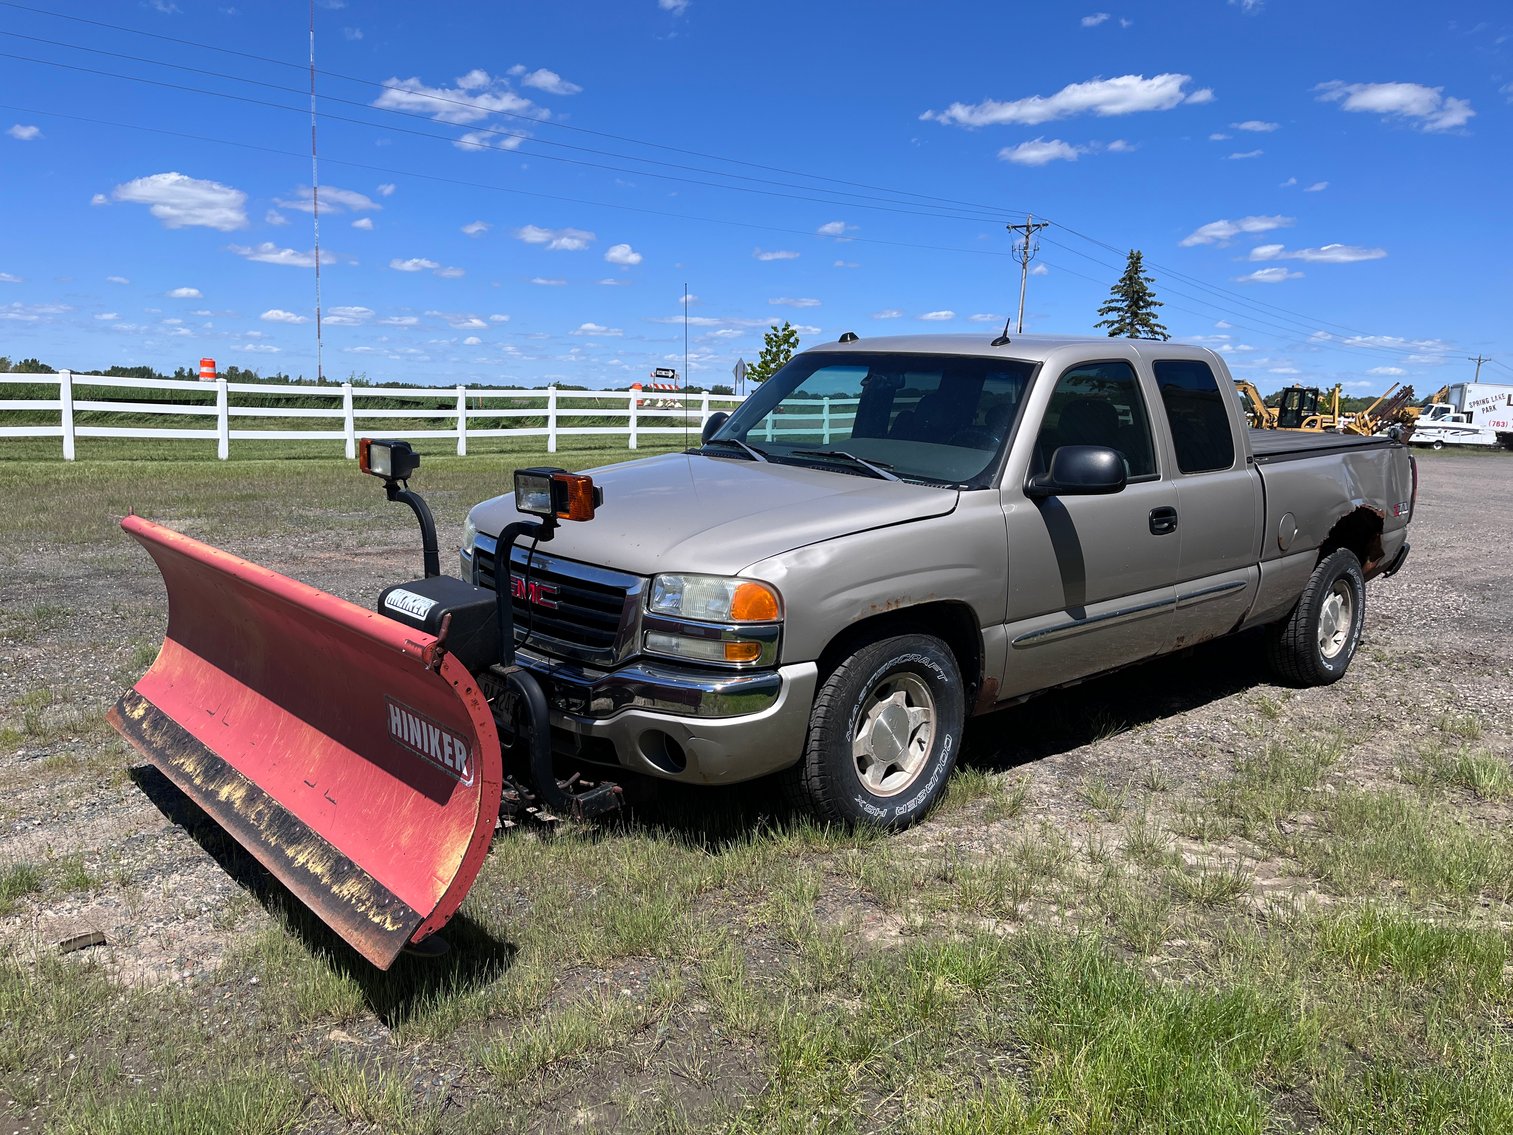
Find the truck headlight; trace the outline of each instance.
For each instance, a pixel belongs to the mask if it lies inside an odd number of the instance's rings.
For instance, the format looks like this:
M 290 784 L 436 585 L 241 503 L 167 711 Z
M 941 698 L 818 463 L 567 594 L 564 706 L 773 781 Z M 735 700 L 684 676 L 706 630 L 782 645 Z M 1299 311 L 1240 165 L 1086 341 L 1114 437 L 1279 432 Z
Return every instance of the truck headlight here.
M 474 554 L 477 536 L 477 528 L 471 514 L 466 519 L 464 524 L 461 550 L 463 555 L 470 557 Z
M 781 601 L 777 591 L 768 584 L 753 580 L 697 574 L 661 574 L 653 579 L 647 602 L 650 611 L 673 617 L 723 623 L 770 623 L 781 619 Z

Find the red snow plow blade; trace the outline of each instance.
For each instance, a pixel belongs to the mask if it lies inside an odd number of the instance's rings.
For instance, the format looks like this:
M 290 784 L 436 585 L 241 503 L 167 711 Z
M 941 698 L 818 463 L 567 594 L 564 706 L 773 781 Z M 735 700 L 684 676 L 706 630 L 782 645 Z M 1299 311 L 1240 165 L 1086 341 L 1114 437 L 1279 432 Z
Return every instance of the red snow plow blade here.
M 334 930 L 374 965 L 386 969 L 405 946 L 431 936 L 456 912 L 482 866 L 498 816 L 502 777 L 499 743 L 490 707 L 470 673 L 435 637 L 132 515 L 121 523 L 154 557 L 168 589 L 170 622 L 159 658 L 108 714 L 116 729 Z

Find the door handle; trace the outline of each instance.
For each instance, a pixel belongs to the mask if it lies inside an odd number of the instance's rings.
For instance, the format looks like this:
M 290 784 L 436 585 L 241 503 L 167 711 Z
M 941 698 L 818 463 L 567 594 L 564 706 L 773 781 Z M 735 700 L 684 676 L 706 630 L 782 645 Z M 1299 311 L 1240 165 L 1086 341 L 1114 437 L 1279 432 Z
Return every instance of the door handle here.
M 1149 530 L 1154 535 L 1161 535 L 1176 531 L 1178 524 L 1178 517 L 1177 510 L 1173 507 L 1166 506 L 1152 509 L 1149 514 Z

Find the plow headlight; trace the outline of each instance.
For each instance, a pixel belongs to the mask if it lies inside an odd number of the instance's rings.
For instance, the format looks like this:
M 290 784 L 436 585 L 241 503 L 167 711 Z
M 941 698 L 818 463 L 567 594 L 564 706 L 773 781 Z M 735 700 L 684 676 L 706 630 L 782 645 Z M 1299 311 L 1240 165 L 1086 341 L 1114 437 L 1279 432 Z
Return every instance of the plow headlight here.
M 726 623 L 776 622 L 781 618 L 781 602 L 776 590 L 762 582 L 737 578 L 689 574 L 665 574 L 654 577 L 648 599 L 648 607 L 654 613 L 689 619 Z
M 594 485 L 591 476 L 556 469 L 531 468 L 516 470 L 514 474 L 515 505 L 519 511 L 536 516 L 578 521 L 591 520 L 603 499 L 602 489 Z
M 420 457 L 407 442 L 396 440 L 381 440 L 361 438 L 358 447 L 358 461 L 362 472 L 389 480 L 403 481 L 408 479 L 420 465 Z

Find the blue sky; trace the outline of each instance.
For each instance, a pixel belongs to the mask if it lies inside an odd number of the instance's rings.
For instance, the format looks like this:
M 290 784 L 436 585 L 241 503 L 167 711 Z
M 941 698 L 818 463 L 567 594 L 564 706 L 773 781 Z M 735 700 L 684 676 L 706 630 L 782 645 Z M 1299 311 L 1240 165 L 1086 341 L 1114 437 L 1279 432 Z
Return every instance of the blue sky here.
M 1020 277 L 1006 226 L 1044 219 L 1025 306 L 1025 332 L 1089 334 L 1130 249 L 1141 249 L 1172 338 L 1211 345 L 1266 392 L 1296 381 L 1370 394 L 1401 380 L 1426 393 L 1481 369 L 1484 381 L 1513 381 L 1513 156 L 1513 10 L 1505 3 L 1206 1 L 1109 5 L 698 0 L 470 4 L 319 0 L 314 7 L 319 178 L 312 179 L 308 5 L 192 0 L 0 2 L 0 47 L 8 81 L 0 102 L 0 354 L 86 371 L 114 364 L 193 368 L 201 356 L 267 373 L 317 373 L 314 184 L 318 184 L 323 373 L 334 379 L 622 386 L 686 359 L 693 382 L 728 383 L 737 358 L 756 359 L 766 327 L 790 319 L 803 342 L 927 331 L 997 334 L 1017 307 Z

